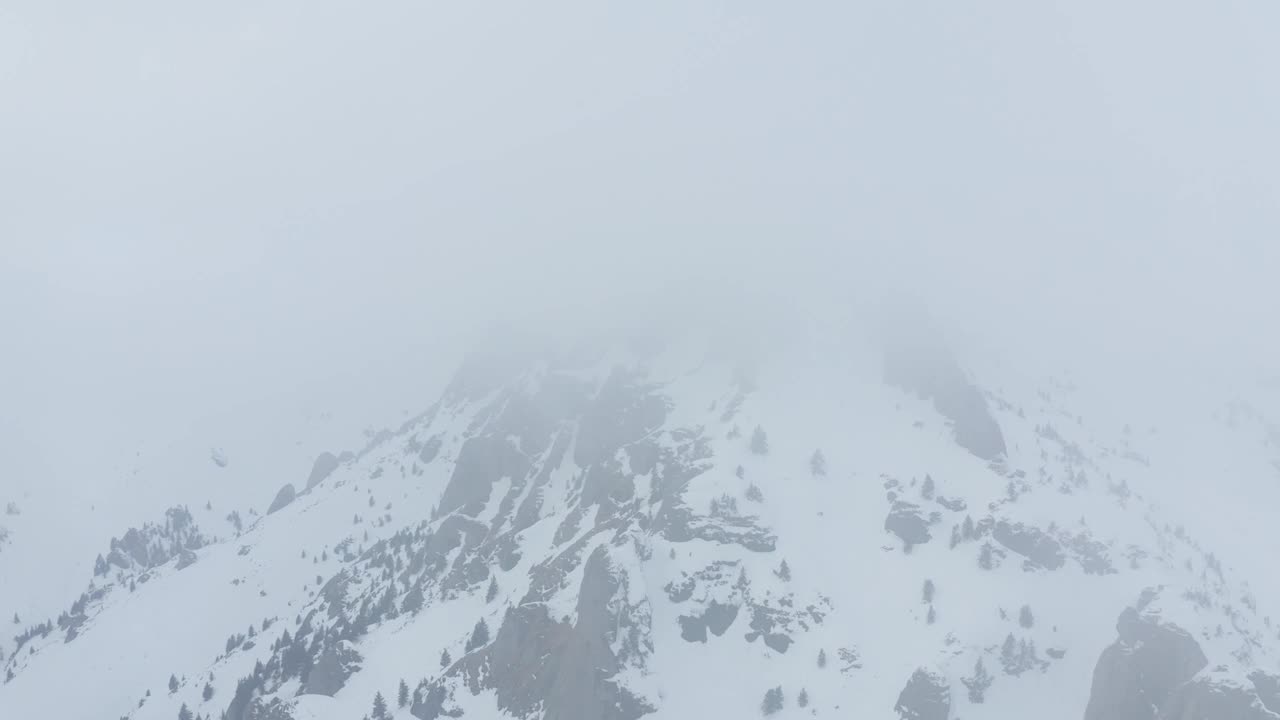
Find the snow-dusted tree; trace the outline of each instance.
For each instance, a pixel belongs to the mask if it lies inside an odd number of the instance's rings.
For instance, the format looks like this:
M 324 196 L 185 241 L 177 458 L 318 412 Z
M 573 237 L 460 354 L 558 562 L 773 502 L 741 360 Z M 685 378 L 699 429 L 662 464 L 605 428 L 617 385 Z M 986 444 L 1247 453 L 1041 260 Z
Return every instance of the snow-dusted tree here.
M 179 684 L 178 679 L 172 673 L 168 683 L 169 691 L 171 694 L 177 691 Z
M 820 649 L 817 658 L 817 666 L 820 668 L 825 668 L 827 661 L 827 657 L 824 649 Z
M 933 499 L 935 492 L 935 483 L 930 475 L 926 474 L 926 475 L 921 488 L 921 496 L 927 500 Z
M 816 477 L 825 476 L 827 471 L 827 463 L 824 455 L 820 449 L 816 449 L 810 459 L 810 464 L 811 474 Z
M 802 688 L 797 697 L 797 705 L 801 708 L 805 708 L 809 703 L 809 698 L 808 694 L 806 690 Z
M 780 711 L 784 705 L 784 695 L 780 686 L 775 688 L 767 690 L 764 696 L 761 708 L 764 715 L 768 716 L 773 715 Z
M 933 602 L 935 591 L 935 585 L 931 579 L 926 579 L 923 584 L 922 593 L 923 602 L 929 604 Z
M 451 656 L 446 648 L 442 653 L 440 660 L 440 664 L 441 668 L 447 668 L 452 662 Z
M 399 684 L 397 700 L 398 706 L 402 708 L 406 707 L 409 702 L 409 689 L 404 679 L 401 679 Z
M 468 653 L 485 645 L 489 642 L 489 630 L 484 619 L 482 617 L 474 627 L 473 632 L 467 643 L 465 648 Z
M 387 703 L 380 691 L 375 693 L 373 701 L 371 717 L 375 720 L 389 720 Z
M 982 659 L 978 658 L 975 664 L 974 669 L 973 677 L 969 678 L 962 678 L 962 682 L 968 690 L 968 696 L 971 703 L 978 704 L 982 704 L 985 700 L 985 692 L 991 686 L 993 679 L 985 668 Z
M 181 707 L 179 711 L 177 716 L 178 720 L 194 720 L 193 716 L 191 712 L 188 708 L 184 702 Z
M 1023 605 L 1020 610 L 1019 615 L 1019 623 L 1021 627 L 1029 629 L 1034 626 L 1034 617 L 1030 608 L 1028 605 Z
M 763 495 L 761 489 L 754 483 L 750 483 L 745 492 L 745 496 L 747 500 L 755 502 L 763 502 Z
M 927 613 L 926 621 L 930 626 L 936 622 L 936 612 L 933 606 L 931 604 Z
M 213 687 L 210 683 L 206 683 L 203 689 L 202 693 L 202 697 L 204 701 L 209 701 L 213 697 L 215 692 Z
M 769 447 L 767 436 L 762 427 L 756 426 L 753 432 L 750 444 L 750 449 L 752 453 L 759 455 L 764 455 L 768 453 Z
M 784 558 L 775 573 L 782 581 L 790 581 L 792 576 L 789 566 Z
M 978 563 L 979 567 L 984 570 L 991 570 L 994 565 L 992 548 L 990 543 L 984 543 L 981 548 Z
M 492 602 L 497 596 L 499 589 L 495 577 L 491 577 L 491 582 L 486 593 L 486 602 Z

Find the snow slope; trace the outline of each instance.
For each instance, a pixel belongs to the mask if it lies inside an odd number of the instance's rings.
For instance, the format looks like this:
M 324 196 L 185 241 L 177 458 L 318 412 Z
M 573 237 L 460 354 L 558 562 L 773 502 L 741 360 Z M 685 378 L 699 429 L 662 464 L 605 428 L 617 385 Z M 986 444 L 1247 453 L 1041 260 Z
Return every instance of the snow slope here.
M 1191 384 L 1154 371 L 1139 388 L 1099 376 L 968 358 L 962 363 L 932 338 L 881 347 L 815 327 L 796 341 L 744 358 L 702 342 L 586 344 L 571 351 L 484 354 L 469 358 L 436 405 L 338 459 L 338 468 L 311 488 L 302 472 L 288 478 L 298 496 L 271 514 L 243 514 L 240 532 L 224 517 L 233 501 L 186 500 L 193 528 L 162 515 L 113 559 L 107 537 L 84 563 L 83 586 L 13 628 L 18 633 L 48 616 L 50 623 L 16 649 L 6 640 L 0 717 L 26 717 L 56 704 L 59 718 L 171 718 L 185 707 L 195 717 L 333 719 L 370 715 L 376 693 L 386 697 L 389 717 L 685 718 L 754 716 L 776 699 L 776 717 L 1045 718 L 1125 717 L 1105 708 L 1142 690 L 1152 717 L 1200 717 L 1211 702 L 1241 701 L 1258 718 L 1274 716 L 1261 679 L 1278 673 L 1280 584 L 1269 566 L 1278 535 L 1269 510 L 1280 505 L 1280 444 L 1266 389 L 1238 379 Z M 1166 688 L 1128 687 L 1123 673 L 1151 677 L 1130 632 L 1202 651 Z M 259 488 L 251 502 L 264 510 L 273 490 Z M 39 604 L 36 591 L 11 603 Z

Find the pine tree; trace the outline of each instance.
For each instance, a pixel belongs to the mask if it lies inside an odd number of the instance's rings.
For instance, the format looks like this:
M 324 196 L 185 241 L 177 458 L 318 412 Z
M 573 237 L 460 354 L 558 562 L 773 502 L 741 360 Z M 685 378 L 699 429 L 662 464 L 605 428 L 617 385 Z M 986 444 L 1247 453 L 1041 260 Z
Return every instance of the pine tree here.
M 984 543 L 980 551 L 980 554 L 978 562 L 979 567 L 984 570 L 991 570 L 994 564 L 992 550 L 990 543 Z
M 13 619 L 13 624 L 15 625 L 19 625 L 21 621 L 20 620 L 19 615 L 15 612 Z
M 752 453 L 759 455 L 766 455 L 769 451 L 769 446 L 767 436 L 762 427 L 758 426 L 754 429 L 750 444 L 750 449 Z
M 1019 617 L 1019 623 L 1021 627 L 1029 629 L 1034 626 L 1034 617 L 1030 608 L 1028 605 L 1023 605 L 1020 610 Z
M 176 692 L 179 686 L 179 682 L 175 675 L 171 674 L 168 685 L 171 694 Z
M 766 691 L 761 708 L 764 715 L 769 716 L 777 713 L 783 708 L 784 702 L 784 697 L 781 687 L 777 687 Z
M 193 716 L 191 712 L 188 708 L 184 702 L 181 707 L 179 711 L 177 716 L 178 720 L 194 720 Z
M 447 649 L 444 649 L 442 653 L 440 660 L 440 666 L 442 669 L 447 667 L 453 662 Z
M 973 678 L 962 678 L 962 682 L 968 689 L 968 696 L 971 703 L 978 704 L 982 704 L 985 700 L 985 692 L 991 686 L 993 679 L 987 671 L 983 663 L 982 658 L 979 657 L 975 664 Z
M 930 626 L 936 622 L 936 613 L 934 608 L 931 604 L 928 610 L 926 621 Z
M 486 594 L 486 602 L 491 602 L 496 598 L 499 589 L 495 577 L 491 577 L 491 581 Z
M 98 554 L 95 563 L 94 576 L 106 576 L 109 572 L 108 566 L 105 560 L 101 554 Z
M 816 477 L 821 477 L 826 475 L 827 469 L 827 465 L 825 457 L 820 449 L 816 449 L 810 459 L 810 464 L 811 474 Z
M 976 530 L 971 516 L 966 515 L 965 519 L 962 526 L 962 537 L 966 540 L 976 539 Z
M 397 701 L 398 703 L 398 707 L 403 708 L 407 706 L 409 701 L 409 689 L 404 679 L 401 679 L 399 684 Z
M 930 475 L 926 474 L 921 490 L 921 496 L 927 500 L 933 499 L 935 491 L 935 485 L 934 481 Z
M 827 657 L 824 649 L 820 649 L 817 658 L 817 665 L 820 669 L 826 667 L 827 661 Z
M 775 574 L 783 581 L 790 581 L 792 576 L 788 564 L 784 558 Z
M 958 525 L 953 525 L 949 543 L 949 549 L 955 549 L 961 541 L 960 529 Z
M 468 653 L 485 645 L 489 642 L 489 630 L 483 618 L 481 618 L 474 627 L 473 632 L 467 643 L 465 648 Z
M 931 579 L 925 579 L 922 590 L 923 601 L 925 604 L 929 604 L 933 602 L 935 591 L 935 585 Z
M 1002 645 L 1001 654 L 1001 663 L 1006 673 L 1015 674 L 1018 664 L 1018 644 L 1011 632 L 1006 638 Z
M 381 692 L 377 692 L 374 697 L 372 709 L 372 716 L 373 720 L 388 720 L 388 710 L 386 702 Z
M 203 701 L 209 701 L 213 697 L 214 693 L 214 688 L 210 683 L 206 683 L 203 689 L 202 695 Z
M 808 691 L 802 688 L 797 697 L 797 703 L 800 708 L 804 708 L 808 706 L 809 700 Z

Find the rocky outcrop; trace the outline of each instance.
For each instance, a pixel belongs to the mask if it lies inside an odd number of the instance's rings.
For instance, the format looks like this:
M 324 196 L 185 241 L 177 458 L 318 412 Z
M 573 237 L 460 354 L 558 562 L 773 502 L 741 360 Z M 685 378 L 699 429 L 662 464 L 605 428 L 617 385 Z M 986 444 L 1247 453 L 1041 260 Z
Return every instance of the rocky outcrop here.
M 445 515 L 458 509 L 470 516 L 478 515 L 489 500 L 494 484 L 503 478 L 524 478 L 529 470 L 529 463 L 525 456 L 508 442 L 506 435 L 493 434 L 470 438 L 462 445 L 450 480 L 440 500 L 439 515 Z
M 363 659 L 360 654 L 344 641 L 326 649 L 316 661 L 303 686 L 303 692 L 310 694 L 318 694 L 332 697 L 341 689 L 352 674 L 360 670 L 360 664 Z
M 918 668 L 913 674 L 900 694 L 894 709 L 902 720 L 948 720 L 951 706 L 950 688 L 945 678 L 940 675 Z
M 583 717 L 604 720 L 633 720 L 653 711 L 653 707 L 619 683 L 617 676 L 626 666 L 641 667 L 652 650 L 649 640 L 649 609 L 629 603 L 627 572 L 613 563 L 608 546 L 598 545 L 586 560 L 577 597 L 575 622 L 551 617 L 541 594 L 561 581 L 553 577 L 536 584 L 520 604 L 507 610 L 495 639 L 453 665 L 444 681 L 418 688 L 411 713 L 422 720 L 432 720 L 452 713 L 447 701 L 456 682 L 464 682 L 473 693 L 495 690 L 500 709 L 520 718 L 537 716 L 546 720 L 576 720 Z M 534 571 L 562 578 L 575 562 L 551 563 Z
M 1142 614 L 1138 608 L 1125 609 L 1117 622 L 1118 639 L 1102 653 L 1095 667 L 1091 692 L 1085 714 L 1085 720 L 1153 720 L 1157 717 L 1157 709 L 1163 706 L 1181 686 L 1188 682 L 1207 665 L 1208 660 L 1197 642 L 1184 630 L 1160 620 L 1158 616 Z M 1187 697 L 1187 702 L 1194 702 L 1196 695 Z
M 1280 717 L 1267 708 L 1253 688 L 1225 679 L 1217 679 L 1210 677 L 1198 677 L 1180 686 L 1163 703 L 1157 716 L 1159 720 L 1275 720 Z
M 917 545 L 927 543 L 931 538 L 928 520 L 922 515 L 918 506 L 904 501 L 895 501 L 885 521 L 884 527 L 886 531 L 891 532 L 896 535 L 907 545 Z
M 296 498 L 296 492 L 292 484 L 285 484 L 278 492 L 268 508 L 267 512 L 268 516 L 282 509 L 292 503 Z
M 305 488 L 309 490 L 313 488 L 332 474 L 339 466 L 339 461 L 338 457 L 329 452 L 322 452 L 316 459 L 307 480 Z
M 996 523 L 992 531 L 992 536 L 1008 549 L 1024 557 L 1030 566 L 1053 570 L 1061 568 L 1065 562 L 1065 557 L 1060 543 L 1048 534 L 1034 527 L 1018 523 L 1012 523 L 1003 520 Z
M 970 382 L 950 352 L 927 326 L 927 320 L 918 314 L 902 317 L 888 335 L 885 356 L 885 379 L 888 384 L 904 389 L 932 402 L 938 412 L 950 421 L 957 444 L 979 458 L 990 462 L 1002 458 L 1006 452 L 1006 445 L 999 425 L 991 414 L 982 392 Z

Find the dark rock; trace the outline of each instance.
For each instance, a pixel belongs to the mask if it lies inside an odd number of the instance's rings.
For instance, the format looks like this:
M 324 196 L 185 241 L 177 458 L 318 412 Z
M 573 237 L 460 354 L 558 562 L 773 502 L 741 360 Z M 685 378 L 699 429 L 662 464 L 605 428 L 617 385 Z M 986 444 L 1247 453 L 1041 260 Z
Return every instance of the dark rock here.
M 574 624 L 550 618 L 544 605 L 534 601 L 543 591 L 534 586 L 522 604 L 508 610 L 493 642 L 459 662 L 451 672 L 460 673 L 475 694 L 486 688 L 496 690 L 499 708 L 519 717 L 529 717 L 538 711 L 545 720 L 633 720 L 655 710 L 613 679 L 625 666 L 651 653 L 647 638 L 647 615 L 618 600 L 624 578 L 612 568 L 606 549 L 600 545 L 587 558 L 578 595 L 577 620 Z M 558 586 L 571 563 L 552 564 L 534 571 L 555 576 L 535 581 L 535 586 Z M 414 715 L 424 719 L 432 717 L 425 701 L 420 714 L 416 702 Z M 577 543 L 565 553 L 577 552 Z
M 682 616 L 678 618 L 681 628 L 681 635 L 684 640 L 690 642 L 700 642 L 705 643 L 707 640 L 707 626 L 705 620 L 700 616 Z
M 437 457 L 442 445 L 442 438 L 438 434 L 428 439 L 423 445 L 418 454 L 419 460 L 424 464 L 429 464 Z
M 931 538 L 929 531 L 929 522 L 922 515 L 918 506 L 904 501 L 896 501 L 893 505 L 884 525 L 885 530 L 893 533 L 902 539 L 905 544 L 916 545 L 927 543 Z
M 1179 686 L 1160 708 L 1158 716 L 1159 720 L 1275 720 L 1280 716 L 1270 711 L 1252 689 L 1241 687 L 1233 683 L 1217 682 L 1205 677 L 1197 677 L 1191 681 Z
M 1081 533 L 1069 540 L 1067 547 L 1086 574 L 1104 575 L 1116 572 L 1111 562 L 1107 546 L 1100 542 L 1091 539 L 1088 535 Z
M 309 490 L 316 486 L 330 475 L 339 467 L 339 458 L 329 452 L 322 452 L 316 459 L 307 480 L 305 488 Z
M 1267 709 L 1280 716 L 1280 677 L 1268 674 L 1261 671 L 1256 671 L 1248 676 L 1260 700 Z
M 1085 713 L 1085 720 L 1154 720 L 1156 712 L 1180 685 L 1187 682 L 1206 666 L 1208 661 L 1197 642 L 1183 630 L 1153 617 L 1145 617 L 1132 607 L 1121 613 L 1117 626 L 1119 638 L 1102 653 L 1095 668 L 1090 698 Z
M 267 512 L 268 516 L 284 508 L 294 501 L 296 497 L 296 493 L 292 484 L 285 484 L 279 491 L 268 508 Z
M 733 604 L 722 604 L 712 601 L 703 615 L 709 629 L 714 635 L 719 636 L 723 635 L 733 623 L 738 615 L 739 607 Z
M 364 658 L 345 641 L 340 641 L 336 645 L 326 648 L 316 661 L 308 676 L 303 688 L 303 693 L 324 695 L 332 697 L 343 687 L 350 676 L 361 669 L 360 664 Z
M 493 485 L 503 478 L 524 478 L 529 468 L 528 460 L 508 442 L 505 435 L 491 434 L 471 438 L 463 444 L 450 479 L 441 498 L 438 513 L 443 516 L 459 509 L 473 517 L 481 512 L 491 495 Z
M 900 694 L 894 709 L 903 720 L 948 720 L 951 706 L 950 688 L 945 678 L 922 669 L 917 669 Z
M 614 371 L 602 386 L 581 419 L 573 458 L 580 467 L 586 467 L 611 458 L 621 448 L 641 440 L 665 421 L 667 410 L 667 400 L 654 392 L 656 388 L 641 383 L 637 378 L 618 368 Z
M 927 328 L 927 319 L 918 316 L 901 318 L 887 339 L 885 358 L 885 379 L 889 384 L 905 389 L 931 401 L 940 414 L 950 420 L 957 444 L 983 460 L 993 461 L 1005 456 L 1006 446 L 999 425 L 991 414 L 981 391 L 970 382 L 954 358 L 932 331 Z
M 1023 556 L 1035 566 L 1051 570 L 1058 570 L 1065 562 L 1065 556 L 1057 540 L 1036 528 L 1019 523 L 1012 523 L 1002 520 L 995 524 L 992 534 L 995 539 L 1010 550 Z

